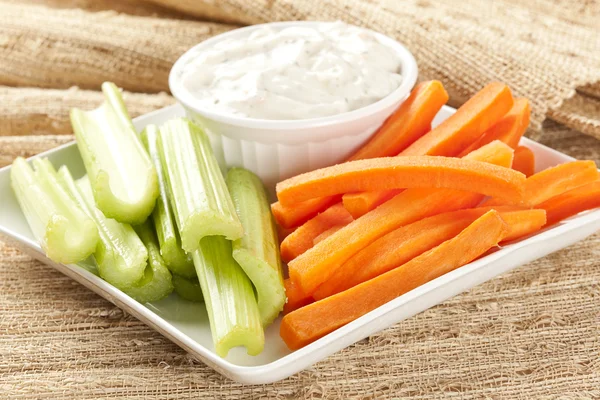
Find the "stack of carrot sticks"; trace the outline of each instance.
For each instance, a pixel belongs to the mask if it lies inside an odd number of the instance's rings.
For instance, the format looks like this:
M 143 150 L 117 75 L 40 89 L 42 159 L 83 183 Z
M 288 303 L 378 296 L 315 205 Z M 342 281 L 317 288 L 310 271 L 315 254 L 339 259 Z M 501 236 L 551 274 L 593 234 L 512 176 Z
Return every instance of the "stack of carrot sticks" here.
M 468 263 L 507 242 L 521 239 L 563 219 L 588 209 L 600 207 L 600 177 L 593 161 L 575 161 L 534 173 L 535 159 L 533 151 L 518 144 L 529 123 L 530 107 L 527 99 L 513 97 L 508 86 L 492 82 L 476 94 L 443 123 L 431 130 L 432 120 L 449 98 L 440 81 L 428 81 L 417 85 L 410 96 L 373 136 L 370 140 L 344 163 L 299 175 L 277 184 L 278 201 L 271 206 L 280 229 L 282 258 L 288 263 L 289 277 L 285 282 L 288 300 L 280 330 L 281 336 L 290 349 L 298 349 L 407 292 L 431 280 Z

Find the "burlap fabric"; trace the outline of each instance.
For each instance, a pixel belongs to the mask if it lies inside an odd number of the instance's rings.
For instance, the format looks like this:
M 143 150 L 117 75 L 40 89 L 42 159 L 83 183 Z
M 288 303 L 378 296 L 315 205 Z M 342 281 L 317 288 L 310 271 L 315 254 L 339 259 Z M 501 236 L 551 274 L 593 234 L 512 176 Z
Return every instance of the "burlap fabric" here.
M 253 387 L 233 383 L 193 359 L 170 342 L 82 286 L 0 242 L 0 399 L 153 398 L 165 399 L 198 398 L 462 398 L 537 398 L 600 399 L 600 234 L 567 249 L 508 273 L 347 349 L 297 375 L 276 384 Z M 165 81 L 172 61 L 196 41 L 240 24 L 282 19 L 342 19 L 394 34 L 409 46 L 419 60 L 422 78 L 442 78 L 457 104 L 489 79 L 508 81 L 518 94 L 532 98 L 538 124 L 546 116 L 592 135 L 598 135 L 600 86 L 598 82 L 600 49 L 597 27 L 600 10 L 597 2 L 535 0 L 524 7 L 519 0 L 450 2 L 424 0 L 407 2 L 353 1 L 185 1 L 155 0 L 155 4 L 132 0 L 0 0 L 0 153 L 0 166 L 8 163 L 16 156 L 34 154 L 71 140 L 67 111 L 74 105 L 90 109 L 101 97 L 96 88 L 107 78 L 127 88 L 126 103 L 134 116 L 171 103 Z M 553 122 L 545 122 L 541 130 L 529 132 L 545 144 L 576 157 L 600 161 L 600 141 Z M 192 21 L 199 16 L 221 22 Z
M 420 79 L 441 79 L 449 90 L 451 101 L 458 105 L 468 98 L 486 82 L 496 79 L 508 83 L 516 94 L 529 98 L 533 104 L 532 126 L 537 130 L 550 109 L 559 109 L 563 100 L 573 96 L 577 87 L 598 82 L 600 78 L 600 2 L 591 2 L 542 0 L 530 1 L 508 0 L 491 2 L 478 0 L 425 0 L 403 1 L 379 0 L 278 0 L 149 0 L 156 3 L 202 17 L 213 17 L 216 4 L 226 20 L 249 24 L 254 23 L 289 20 L 341 20 L 377 30 L 400 40 L 413 52 L 419 65 Z M 561 120 L 569 124 L 572 118 L 566 117 Z M 599 129 L 592 129 L 593 133 L 600 135 Z
M 229 29 L 231 25 L 176 19 L 181 14 L 240 24 L 293 19 L 331 20 L 339 19 L 378 30 L 397 38 L 408 46 L 418 60 L 421 79 L 440 78 L 450 92 L 452 105 L 460 104 L 489 80 L 501 80 L 509 84 L 517 95 L 530 98 L 533 106 L 532 128 L 538 130 L 547 115 L 585 133 L 600 136 L 598 121 L 573 111 L 568 105 L 561 107 L 564 100 L 574 96 L 577 87 L 589 96 L 600 97 L 600 38 L 598 27 L 600 19 L 600 1 L 540 0 L 524 2 L 517 0 L 488 1 L 482 0 L 416 0 L 408 1 L 374 0 L 132 0 L 121 1 L 115 0 L 0 0 L 0 84 L 9 85 L 65 88 L 76 85 L 83 88 L 96 89 L 101 82 L 108 79 L 131 91 L 144 92 L 166 91 L 168 71 L 174 60 L 189 47 L 205 38 Z M 91 12 L 112 9 L 128 14 L 117 15 L 114 11 Z M 55 6 L 52 10 L 38 4 Z
M 20 5 L 26 5 L 24 4 L 45 6 L 60 9 L 77 9 L 94 12 L 101 11 L 110 11 L 127 14 L 140 16 L 166 18 L 185 19 L 190 19 L 194 18 L 186 13 L 179 12 L 173 9 L 142 1 L 136 0 L 35 0 L 2 0 L 3 3 L 10 3 Z
M 167 77 L 172 64 L 185 50 L 202 40 L 231 28 L 221 24 L 135 16 L 115 13 L 111 11 L 89 12 L 78 9 L 52 9 L 40 6 L 0 2 L 0 85 L 19 86 L 32 86 L 48 88 L 67 88 L 71 86 L 97 90 L 103 81 L 110 80 L 127 90 L 152 93 L 167 90 Z
M 5 136 L 64 134 L 71 132 L 71 128 L 69 120 L 69 110 L 74 107 L 78 107 L 82 109 L 91 109 L 97 107 L 103 100 L 103 94 L 98 91 L 90 91 L 73 88 L 66 90 L 27 88 L 19 88 L 0 86 L 0 140 Z M 133 117 L 173 104 L 175 100 L 165 93 L 151 95 L 139 93 L 132 93 L 125 91 L 123 97 L 128 106 L 129 113 Z

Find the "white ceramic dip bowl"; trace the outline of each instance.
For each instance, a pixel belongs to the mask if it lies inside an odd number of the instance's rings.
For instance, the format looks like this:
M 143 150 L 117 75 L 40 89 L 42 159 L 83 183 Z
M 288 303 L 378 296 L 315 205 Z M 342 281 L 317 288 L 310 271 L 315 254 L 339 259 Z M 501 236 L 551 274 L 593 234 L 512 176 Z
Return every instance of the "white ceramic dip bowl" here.
M 237 166 L 246 168 L 257 174 L 269 189 L 273 189 L 275 183 L 297 174 L 343 161 L 371 136 L 374 132 L 409 95 L 416 81 L 418 73 L 416 61 L 411 53 L 394 39 L 376 32 L 368 31 L 399 57 L 402 80 L 398 87 L 379 101 L 355 110 L 326 117 L 292 120 L 271 120 L 242 117 L 219 112 L 202 106 L 184 86 L 182 76 L 184 68 L 201 52 L 223 40 L 247 37 L 255 30 L 267 26 L 275 30 L 291 27 L 305 26 L 316 27 L 324 22 L 304 22 L 282 22 L 251 26 L 230 31 L 207 40 L 190 49 L 177 60 L 170 73 L 169 84 L 172 94 L 184 107 L 189 118 L 204 128 L 209 136 L 217 158 L 223 168 Z

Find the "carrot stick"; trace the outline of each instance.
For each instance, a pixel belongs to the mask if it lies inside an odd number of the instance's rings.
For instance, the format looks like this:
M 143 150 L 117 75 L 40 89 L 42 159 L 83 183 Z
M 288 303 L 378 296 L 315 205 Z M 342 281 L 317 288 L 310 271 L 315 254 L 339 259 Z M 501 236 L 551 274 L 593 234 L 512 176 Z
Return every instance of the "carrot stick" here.
M 499 206 L 491 208 L 492 209 L 498 211 L 509 227 L 509 231 L 504 238 L 502 243 L 522 238 L 538 231 L 546 224 L 546 212 L 542 209 L 516 209 L 510 210 L 510 206 Z M 480 207 L 479 210 L 486 210 L 488 207 Z
M 378 239 L 360 251 L 335 271 L 332 277 L 317 288 L 313 295 L 314 299 L 319 300 L 345 290 L 375 277 L 409 261 L 413 258 L 455 236 L 482 215 L 490 211 L 490 207 L 482 207 L 445 213 L 430 217 L 399 228 Z M 509 206 L 496 207 L 503 220 L 508 224 L 509 231 L 504 240 L 510 240 L 530 234 L 540 229 L 546 223 L 545 210 L 532 210 Z
M 426 252 L 397 268 L 345 291 L 303 307 L 284 316 L 280 328 L 280 335 L 288 347 L 293 350 L 298 349 L 392 300 L 432 280 L 468 263 L 501 241 L 509 230 L 497 211 L 489 211 L 466 228 L 455 237 Z
M 298 203 L 291 207 L 287 207 L 278 202 L 273 203 L 271 206 L 271 210 L 275 219 L 277 224 L 285 228 L 294 228 L 302 224 L 330 206 L 339 200 L 339 196 L 330 196 L 332 197 L 316 198 Z
M 600 181 L 595 181 L 560 194 L 545 201 L 538 205 L 538 207 L 546 210 L 547 214 L 547 225 L 551 225 L 584 211 L 600 207 Z
M 373 136 L 370 140 L 347 160 L 355 160 L 389 156 L 395 156 L 428 131 L 433 119 L 441 108 L 448 100 L 448 95 L 441 82 L 434 80 L 420 83 L 413 90 L 410 95 Z
M 523 206 L 503 205 L 505 206 L 483 206 L 472 209 L 482 213 L 492 210 L 498 211 L 503 219 L 509 227 L 509 231 L 504 238 L 501 244 L 525 237 L 538 231 L 543 228 L 546 223 L 546 211 L 538 207 L 533 209 L 527 208 Z
M 374 191 L 354 193 L 347 193 L 343 195 L 343 203 L 345 208 L 349 211 L 352 216 L 356 219 L 398 194 L 402 190 L 391 190 L 387 191 Z M 513 162 L 513 152 L 507 152 L 505 147 L 501 141 L 493 141 L 472 152 L 474 157 L 477 157 L 477 152 L 481 151 L 486 154 L 486 157 L 490 157 L 487 162 L 497 165 L 511 165 Z M 491 156 L 494 151 L 495 156 Z M 498 158 L 496 161 L 494 157 Z
M 319 300 L 345 290 L 375 277 L 409 261 L 413 258 L 455 236 L 483 213 L 474 213 L 471 209 L 445 213 L 429 217 L 399 228 L 379 238 L 361 250 L 346 262 L 340 266 L 330 278 L 317 288 L 313 295 L 314 299 Z
M 553 197 L 572 189 L 597 180 L 600 178 L 596 165 L 593 161 L 575 161 L 559 165 L 545 170 L 533 175 L 527 179 L 526 186 L 526 200 L 528 204 L 533 205 L 539 204 Z
M 494 196 L 518 203 L 522 201 L 526 177 L 520 172 L 483 162 L 449 157 L 423 156 L 408 156 L 406 157 L 390 157 L 353 161 L 328 167 L 305 173 L 278 183 L 276 189 L 279 200 L 283 205 L 290 205 L 312 198 L 352 192 L 386 189 L 413 188 L 444 188 L 478 192 L 490 196 Z
M 423 218 L 449 211 L 475 207 L 485 197 L 480 194 L 448 189 L 409 189 L 404 191 L 385 203 L 352 222 L 298 257 L 288 264 L 290 278 L 296 281 L 305 293 L 312 295 L 318 286 L 329 279 L 336 269 L 359 251 L 377 239 L 401 226 L 417 221 Z M 466 159 L 482 161 L 501 160 L 509 163 L 501 165 L 506 166 L 512 164 L 512 157 L 498 157 L 499 148 L 512 155 L 513 150 L 505 144 L 499 143 L 486 146 L 468 155 Z M 489 155 L 485 150 L 490 150 Z
M 312 294 L 318 286 L 330 278 L 337 268 L 356 253 L 375 240 L 400 226 L 417 221 L 422 218 L 448 211 L 474 207 L 481 201 L 483 195 L 449 189 L 410 189 L 401 193 L 372 211 L 355 220 L 293 260 L 288 265 L 290 278 L 295 281 L 305 293 Z
M 532 150 L 524 146 L 518 146 L 515 150 L 513 163 L 512 168 L 523 173 L 528 177 L 535 173 L 535 156 Z
M 390 190 L 371 191 L 352 193 L 347 193 L 342 196 L 343 205 L 353 217 L 356 219 L 370 211 L 402 192 L 402 189 L 394 189 Z
M 284 279 L 284 287 L 286 292 L 287 300 L 284 306 L 283 311 L 285 315 L 297 309 L 313 302 L 312 297 L 304 294 L 294 282 L 289 279 Z
M 508 168 L 512 165 L 514 158 L 514 150 L 501 141 L 494 141 L 475 150 L 463 157 L 463 159 L 481 161 L 491 164 L 503 167 Z
M 297 257 L 313 246 L 313 240 L 322 233 L 332 227 L 338 225 L 345 225 L 352 221 L 352 217 L 343 206 L 340 202 L 336 204 L 308 221 L 298 228 L 284 239 L 281 245 L 281 257 L 285 262 L 289 262 Z
M 509 88 L 504 84 L 493 82 L 483 88 L 464 104 L 450 117 L 428 133 L 420 138 L 400 154 L 406 156 L 425 155 L 456 156 L 475 141 L 486 131 L 498 122 L 513 107 L 513 99 Z
M 320 242 L 324 240 L 328 237 L 332 235 L 339 230 L 343 228 L 346 224 L 342 225 L 341 223 L 340 225 L 336 225 L 323 232 L 319 235 L 313 239 L 313 245 L 315 245 Z
M 573 161 L 550 168 L 537 173 L 527 178 L 525 186 L 525 203 L 534 206 L 560 194 L 575 188 L 598 180 L 600 177 L 594 161 Z M 485 202 L 486 206 L 509 204 L 511 203 L 505 199 L 493 198 Z
M 529 124 L 531 110 L 528 99 L 523 98 L 516 98 L 510 111 L 473 143 L 460 153 L 460 156 L 464 156 L 474 150 L 495 140 L 500 140 L 516 150 L 522 136 L 526 130 Z

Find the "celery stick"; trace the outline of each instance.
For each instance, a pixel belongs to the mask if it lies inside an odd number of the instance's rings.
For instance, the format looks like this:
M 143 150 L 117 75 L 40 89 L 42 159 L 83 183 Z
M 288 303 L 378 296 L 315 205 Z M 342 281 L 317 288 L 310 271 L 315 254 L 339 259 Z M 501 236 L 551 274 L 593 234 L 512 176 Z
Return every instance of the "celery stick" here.
M 23 158 L 19 157 L 13 161 L 10 175 L 11 185 L 19 204 L 34 235 L 39 242 L 46 255 L 53 261 L 67 264 L 79 262 L 87 258 L 95 249 L 99 239 L 98 231 L 94 223 L 69 196 L 58 182 L 54 168 L 47 159 L 34 159 L 35 172 Z
M 172 281 L 174 287 L 174 291 L 182 298 L 189 301 L 196 302 L 202 302 L 204 301 L 200 285 L 197 278 L 190 279 L 183 277 L 179 275 L 173 274 Z
M 143 303 L 148 302 L 157 301 L 167 296 L 173 291 L 173 287 L 171 274 L 160 255 L 158 243 L 151 224 L 148 221 L 143 224 L 135 227 L 135 230 L 148 250 L 148 261 L 144 275 L 141 280 L 123 291 L 139 302 Z
M 232 256 L 231 243 L 221 236 L 211 236 L 201 239 L 199 249 L 192 254 L 194 262 L 209 318 L 215 350 L 219 356 L 225 357 L 231 348 L 238 346 L 245 346 L 249 355 L 257 355 L 264 349 L 264 333 L 256 300 L 251 282 Z
M 99 275 L 108 282 L 121 290 L 131 287 L 144 276 L 148 254 L 146 248 L 136 233 L 130 225 L 121 223 L 113 219 L 106 218 L 100 210 L 95 205 L 89 180 L 86 176 L 75 182 L 67 169 L 61 166 L 58 173 L 62 184 L 85 211 L 96 223 L 100 236 L 100 240 L 94 255 L 98 268 Z
M 92 255 L 90 257 L 77 263 L 78 266 L 93 274 L 97 276 L 99 276 L 98 268 L 94 259 Z
M 142 141 L 157 172 L 159 188 L 159 195 L 152 216 L 160 247 L 160 253 L 167 266 L 173 273 L 188 278 L 194 278 L 196 274 L 191 256 L 183 251 L 178 231 L 177 231 L 172 210 L 168 199 L 167 186 L 161 164 L 158 149 L 158 128 L 154 125 L 148 125 L 141 135 Z
M 239 239 L 243 234 L 243 229 L 237 215 L 218 164 L 212 152 L 208 138 L 202 130 L 185 119 L 170 120 L 160 128 L 159 139 L 159 150 L 162 166 L 169 189 L 169 197 L 180 234 L 183 248 L 187 253 L 197 249 L 202 238 L 206 236 L 221 235 L 231 240 Z
M 138 136 L 126 109 L 119 89 L 113 83 L 105 82 L 102 87 L 106 101 L 95 110 L 85 112 L 76 108 L 71 110 L 71 121 L 81 155 L 88 173 L 97 206 L 107 218 L 113 218 L 123 223 L 139 224 L 146 220 L 152 211 L 158 194 L 158 185 L 156 172 Z
M 233 256 L 250 278 L 256 289 L 258 301 L 258 306 L 263 324 L 268 325 L 275 319 L 282 310 L 286 300 L 279 249 L 278 239 L 270 209 L 269 203 L 262 183 L 258 177 L 251 172 L 241 168 L 232 168 L 227 175 L 226 182 L 232 199 L 245 232 L 243 238 L 233 241 Z

